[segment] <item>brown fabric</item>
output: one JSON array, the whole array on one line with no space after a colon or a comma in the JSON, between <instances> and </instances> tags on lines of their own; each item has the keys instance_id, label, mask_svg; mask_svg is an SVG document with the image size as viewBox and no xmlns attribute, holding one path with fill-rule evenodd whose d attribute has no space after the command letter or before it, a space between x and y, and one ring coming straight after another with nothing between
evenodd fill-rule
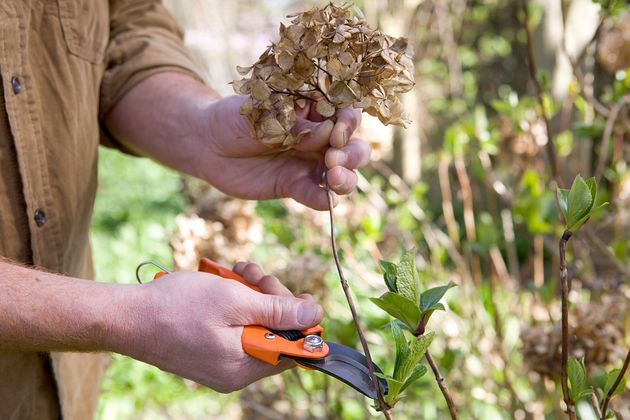
<instances>
[{"instance_id":1,"label":"brown fabric","mask_svg":"<svg viewBox=\"0 0 630 420\"><path fill-rule=\"evenodd\" d=\"M0 70L2 78L2 103L0 110L0 255L23 263L32 264L56 272L86 278L92 275L88 233L97 183L97 151L100 139L104 144L115 145L115 139L101 138L99 120L130 88L146 77L159 71L174 70L196 75L201 73L182 46L180 31L158 0L0 0ZM87 419L92 417L97 400L99 378L105 366L105 357L99 354L54 353L49 358L41 353L0 353L0 419L41 419L56 418L59 405L64 419Z\"/></svg>"}]
</instances>

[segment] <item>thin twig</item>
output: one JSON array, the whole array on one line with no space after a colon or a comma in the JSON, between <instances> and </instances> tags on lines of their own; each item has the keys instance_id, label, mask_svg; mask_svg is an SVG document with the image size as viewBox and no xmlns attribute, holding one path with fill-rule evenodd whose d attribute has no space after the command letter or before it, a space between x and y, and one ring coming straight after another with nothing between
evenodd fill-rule
<instances>
[{"instance_id":1,"label":"thin twig","mask_svg":"<svg viewBox=\"0 0 630 420\"><path fill-rule=\"evenodd\" d=\"M329 187L327 179L325 180L325 188L328 198L332 250L334 259L344 293L348 304L350 308L353 319L367 362L368 368L373 385L375 387L380 408L387 420L391 420L391 416L388 405L385 403L380 385L376 376L374 366L369 349L353 300L348 284L343 273L338 254L335 233L335 228L333 212L334 205L333 200L333 194Z\"/></svg>"},{"instance_id":2,"label":"thin twig","mask_svg":"<svg viewBox=\"0 0 630 420\"><path fill-rule=\"evenodd\" d=\"M555 182L557 188L563 186L559 173L556 153L550 126L550 122L545 109L543 98L543 90L537 78L537 69L533 51L532 33L529 24L529 16L527 0L523 0L522 5L524 16L523 24L526 34L527 60L530 77L535 86L537 99L541 110L541 116L544 122L547 136L546 150L551 172L552 178Z\"/></svg>"},{"instance_id":3,"label":"thin twig","mask_svg":"<svg viewBox=\"0 0 630 420\"><path fill-rule=\"evenodd\" d=\"M437 365L433 359L428 349L425 354L425 357L436 379L438 385L446 401L449 411L452 420L457 420L458 416L455 404L449 390L441 373Z\"/></svg>"},{"instance_id":4,"label":"thin twig","mask_svg":"<svg viewBox=\"0 0 630 420\"><path fill-rule=\"evenodd\" d=\"M630 364L630 348L627 353L625 358L624 363L613 384L607 393L605 398L603 401L601 409L601 419L604 420L606 419L606 415L608 408L609 403L616 389L626 373Z\"/></svg>"},{"instance_id":5,"label":"thin twig","mask_svg":"<svg viewBox=\"0 0 630 420\"><path fill-rule=\"evenodd\" d=\"M282 90L278 90L271 87L271 91L278 94L282 94L292 96L311 101L316 102L316 99L312 98L297 91Z\"/></svg>"},{"instance_id":6,"label":"thin twig","mask_svg":"<svg viewBox=\"0 0 630 420\"><path fill-rule=\"evenodd\" d=\"M576 416L573 405L573 402L570 397L568 387L568 376L567 369L568 363L569 341L568 308L568 295L569 291L568 274L565 255L566 245L572 234L569 230L565 230L559 242L560 269L560 273L562 292L562 332L561 355L561 383L564 401L566 405L566 412L570 420L575 420Z\"/></svg>"}]
</instances>

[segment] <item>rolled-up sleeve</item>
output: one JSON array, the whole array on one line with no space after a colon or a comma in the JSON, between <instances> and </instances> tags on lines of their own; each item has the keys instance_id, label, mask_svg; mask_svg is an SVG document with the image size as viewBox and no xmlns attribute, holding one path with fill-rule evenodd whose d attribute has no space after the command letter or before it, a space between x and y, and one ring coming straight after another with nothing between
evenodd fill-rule
<instances>
[{"instance_id":1,"label":"rolled-up sleeve","mask_svg":"<svg viewBox=\"0 0 630 420\"><path fill-rule=\"evenodd\" d=\"M153 74L165 71L175 71L189 74L199 80L203 80L203 69L192 57L183 45L183 33L173 18L159 0L110 0L110 37L106 53L106 67L101 85L100 115L107 113L117 101L135 85Z\"/></svg>"}]
</instances>

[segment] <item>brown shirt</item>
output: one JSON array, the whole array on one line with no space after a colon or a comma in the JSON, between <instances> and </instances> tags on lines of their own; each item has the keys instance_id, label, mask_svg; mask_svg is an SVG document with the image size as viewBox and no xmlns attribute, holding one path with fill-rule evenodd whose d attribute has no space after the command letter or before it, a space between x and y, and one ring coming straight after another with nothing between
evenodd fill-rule
<instances>
[{"instance_id":1,"label":"brown shirt","mask_svg":"<svg viewBox=\"0 0 630 420\"><path fill-rule=\"evenodd\" d=\"M201 74L183 46L179 29L158 0L0 0L0 72L2 79L0 90L0 256L73 276L88 278L92 275L88 234L97 182L97 152L99 141L111 145L116 142L103 136L99 120L131 87L148 76L165 70ZM41 419L58 418L61 413L64 419L86 419L93 417L100 376L105 366L104 355L69 353L40 354L36 353L0 352L0 419Z\"/></svg>"}]
</instances>

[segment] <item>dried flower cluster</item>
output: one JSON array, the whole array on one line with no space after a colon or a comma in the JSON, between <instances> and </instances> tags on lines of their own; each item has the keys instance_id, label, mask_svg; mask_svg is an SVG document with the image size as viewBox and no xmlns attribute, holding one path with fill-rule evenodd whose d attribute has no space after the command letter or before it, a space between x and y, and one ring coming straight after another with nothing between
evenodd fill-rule
<instances>
[{"instance_id":1,"label":"dried flower cluster","mask_svg":"<svg viewBox=\"0 0 630 420\"><path fill-rule=\"evenodd\" d=\"M196 270L200 257L208 257L218 262L229 266L239 260L247 260L256 244L262 241L263 229L262 224L256 214L254 202L237 199L227 196L208 186L193 180L187 183L185 194L191 203L188 214L181 214L176 217L176 230L171 237L170 242L173 252L175 267L180 270Z\"/></svg>"},{"instance_id":2,"label":"dried flower cluster","mask_svg":"<svg viewBox=\"0 0 630 420\"><path fill-rule=\"evenodd\" d=\"M405 126L409 121L396 94L407 92L414 86L413 75L413 64L406 39L391 37L369 27L363 18L354 15L349 5L337 6L330 4L323 8L314 8L309 11L290 16L294 18L289 26L280 25L280 40L270 46L252 67L236 68L242 76L252 75L232 83L236 93L250 96L240 110L247 117L259 140L265 144L290 147L298 143L309 131L304 131L297 133L292 130L296 120L296 106L304 108L308 101L314 101L317 113L326 118L332 117L338 109L349 107L359 108L380 119L382 123Z\"/></svg>"},{"instance_id":3,"label":"dried flower cluster","mask_svg":"<svg viewBox=\"0 0 630 420\"><path fill-rule=\"evenodd\" d=\"M571 311L569 319L572 338L571 348L573 357L585 357L585 362L588 367L605 365L615 363L623 359L626 349L623 344L623 340L626 334L624 317L628 314L628 301L623 297L615 297L605 296L602 302L594 302L581 305ZM526 328L521 336L523 342L522 351L526 364L533 370L545 376L556 378L560 378L561 328L559 324L551 326L548 322Z\"/></svg>"}]
</instances>

